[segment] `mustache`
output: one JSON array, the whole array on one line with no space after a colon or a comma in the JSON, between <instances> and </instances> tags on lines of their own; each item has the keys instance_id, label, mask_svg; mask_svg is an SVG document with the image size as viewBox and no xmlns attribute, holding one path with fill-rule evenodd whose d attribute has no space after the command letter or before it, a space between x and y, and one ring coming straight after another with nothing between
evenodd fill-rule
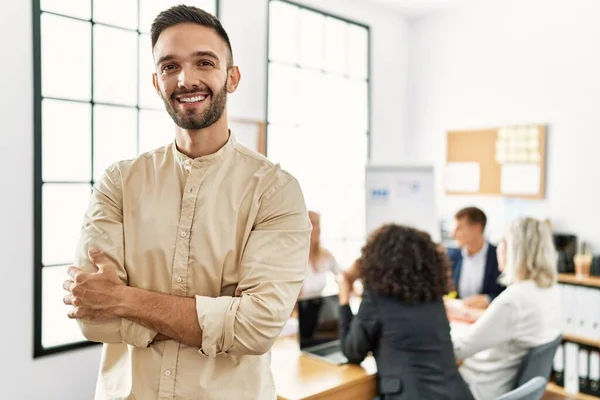
<instances>
[{"instance_id":1,"label":"mustache","mask_svg":"<svg viewBox=\"0 0 600 400\"><path fill-rule=\"evenodd\" d=\"M208 88L195 88L191 89L185 89L177 90L170 96L173 101L176 97L181 95L196 94L201 95L199 94L204 94L208 93L209 95L213 94L211 90Z\"/></svg>"}]
</instances>

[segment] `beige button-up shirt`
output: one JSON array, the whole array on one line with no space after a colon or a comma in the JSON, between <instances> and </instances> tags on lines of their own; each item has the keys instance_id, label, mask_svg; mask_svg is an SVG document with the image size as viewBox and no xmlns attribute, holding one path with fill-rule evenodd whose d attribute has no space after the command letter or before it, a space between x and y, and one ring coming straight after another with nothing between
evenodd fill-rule
<instances>
[{"instance_id":1,"label":"beige button-up shirt","mask_svg":"<svg viewBox=\"0 0 600 400\"><path fill-rule=\"evenodd\" d=\"M174 143L129 161L122 161L111 166L94 188L77 250L76 263L86 271L96 270L87 257L87 249L93 246L106 252L117 261L119 276L130 286L180 296L195 297L198 320L203 333L201 348L193 348L174 341L152 342L156 332L126 319L97 322L79 321L82 332L90 340L104 343L96 393L96 400L133 399L141 400L244 399L276 399L276 393L270 369L269 350L291 313L307 270L311 227L301 189L293 177L260 155L239 144L231 133L228 143L213 155L191 159L179 152Z\"/></svg>"}]
</instances>

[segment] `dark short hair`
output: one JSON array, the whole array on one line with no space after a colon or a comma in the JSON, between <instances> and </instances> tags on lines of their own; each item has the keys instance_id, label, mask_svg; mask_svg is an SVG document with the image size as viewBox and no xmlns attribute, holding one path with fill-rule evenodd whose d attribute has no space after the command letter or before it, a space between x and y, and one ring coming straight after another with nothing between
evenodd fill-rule
<instances>
[{"instance_id":1,"label":"dark short hair","mask_svg":"<svg viewBox=\"0 0 600 400\"><path fill-rule=\"evenodd\" d=\"M466 218L470 224L477 224L481 225L483 231L485 229L487 222L487 217L483 211L476 207L467 207L458 211L455 216L455 219L459 219Z\"/></svg>"},{"instance_id":2,"label":"dark short hair","mask_svg":"<svg viewBox=\"0 0 600 400\"><path fill-rule=\"evenodd\" d=\"M366 244L362 249L362 254L358 261L359 270L365 286L381 295L395 297L405 301L417 303L439 300L448 292L450 279L448 259L442 249L435 244L427 233L409 227L393 224L388 224L381 227L371 234Z\"/></svg>"},{"instance_id":3,"label":"dark short hair","mask_svg":"<svg viewBox=\"0 0 600 400\"><path fill-rule=\"evenodd\" d=\"M155 46L161 33L168 28L179 24L190 23L213 29L225 42L229 51L228 67L233 64L233 55L232 48L229 37L218 18L207 12L197 7L180 4L172 7L161 12L154 20L151 27L151 37L152 49Z\"/></svg>"}]
</instances>

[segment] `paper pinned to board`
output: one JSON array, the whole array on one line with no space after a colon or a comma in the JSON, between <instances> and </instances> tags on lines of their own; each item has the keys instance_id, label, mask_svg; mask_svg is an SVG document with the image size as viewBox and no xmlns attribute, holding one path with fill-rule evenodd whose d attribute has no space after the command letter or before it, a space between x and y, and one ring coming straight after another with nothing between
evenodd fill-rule
<instances>
[{"instance_id":1,"label":"paper pinned to board","mask_svg":"<svg viewBox=\"0 0 600 400\"><path fill-rule=\"evenodd\" d=\"M501 166L501 193L507 195L535 195L539 194L540 188L540 166L536 164L506 164Z\"/></svg>"},{"instance_id":2,"label":"paper pinned to board","mask_svg":"<svg viewBox=\"0 0 600 400\"><path fill-rule=\"evenodd\" d=\"M445 188L447 192L470 193L477 193L480 189L480 165L476 162L450 162L446 164L445 173Z\"/></svg>"}]
</instances>

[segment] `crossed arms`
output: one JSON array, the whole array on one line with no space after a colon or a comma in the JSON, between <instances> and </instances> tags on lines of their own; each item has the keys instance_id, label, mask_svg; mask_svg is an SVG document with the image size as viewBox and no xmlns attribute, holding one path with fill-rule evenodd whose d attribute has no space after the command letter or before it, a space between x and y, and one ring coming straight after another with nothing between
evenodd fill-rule
<instances>
[{"instance_id":1,"label":"crossed arms","mask_svg":"<svg viewBox=\"0 0 600 400\"><path fill-rule=\"evenodd\" d=\"M154 340L173 339L185 344L199 348L201 353L210 356L225 353L236 355L261 355L269 350L290 315L302 285L308 263L310 224L301 191L295 179L285 176L288 180L270 197L263 200L239 266L239 281L235 296L206 297L196 296L192 298L180 297L127 286L127 274L124 267L124 251L122 194L119 171L113 165L94 188L76 255L77 267L69 270L71 278L63 285L69 292L63 301L74 306L69 316L78 320L82 332L88 340L105 343L124 343L139 347L146 347Z\"/></svg>"}]
</instances>

